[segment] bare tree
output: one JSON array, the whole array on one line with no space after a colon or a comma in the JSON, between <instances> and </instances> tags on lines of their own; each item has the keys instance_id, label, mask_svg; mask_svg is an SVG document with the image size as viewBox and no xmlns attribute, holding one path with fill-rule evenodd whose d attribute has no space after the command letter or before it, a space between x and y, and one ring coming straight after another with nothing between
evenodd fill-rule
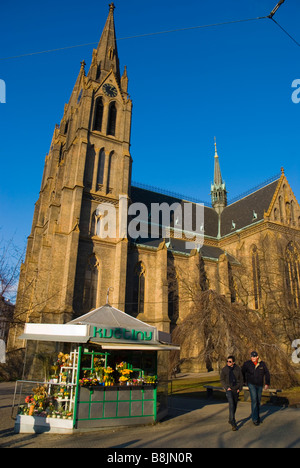
<instances>
[{"instance_id":1,"label":"bare tree","mask_svg":"<svg viewBox=\"0 0 300 468\"><path fill-rule=\"evenodd\" d=\"M17 287L20 269L21 264L24 256L24 249L19 248L15 243L13 239L10 239L7 241L0 239L0 297L4 297L9 298L13 303L15 299L17 292Z\"/></svg>"},{"instance_id":2,"label":"bare tree","mask_svg":"<svg viewBox=\"0 0 300 468\"><path fill-rule=\"evenodd\" d=\"M237 362L242 363L249 358L250 352L255 349L269 365L272 377L272 384L283 388L292 386L297 384L298 380L289 358L278 343L276 337L273 333L269 322L262 318L258 312L251 310L240 304L230 302L224 297L213 291L200 291L195 295L193 311L174 329L172 336L173 342L181 346L180 358L177 352L172 353L170 366L174 368L180 359L182 364L190 365L196 362L202 362L210 370L216 366L219 370L223 366L228 355L232 354L236 356Z\"/></svg>"}]
</instances>

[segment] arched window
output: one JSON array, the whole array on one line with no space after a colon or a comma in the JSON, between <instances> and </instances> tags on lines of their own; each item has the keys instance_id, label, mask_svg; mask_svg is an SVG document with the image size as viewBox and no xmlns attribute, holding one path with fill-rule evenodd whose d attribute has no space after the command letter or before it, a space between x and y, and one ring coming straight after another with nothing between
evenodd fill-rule
<instances>
[{"instance_id":1,"label":"arched window","mask_svg":"<svg viewBox=\"0 0 300 468\"><path fill-rule=\"evenodd\" d=\"M104 176L105 160L105 152L103 148L101 151L100 149L99 157L97 175L97 188L98 190L102 188L104 180Z\"/></svg>"},{"instance_id":2,"label":"arched window","mask_svg":"<svg viewBox=\"0 0 300 468\"><path fill-rule=\"evenodd\" d=\"M96 100L94 118L94 123L93 130L95 130L101 132L102 128L103 110L103 104L102 99L101 97Z\"/></svg>"},{"instance_id":3,"label":"arched window","mask_svg":"<svg viewBox=\"0 0 300 468\"><path fill-rule=\"evenodd\" d=\"M257 248L256 246L253 246L252 251L252 267L253 285L254 299L254 303L255 309L258 309L260 305L261 299L261 277L259 259Z\"/></svg>"},{"instance_id":4,"label":"arched window","mask_svg":"<svg viewBox=\"0 0 300 468\"><path fill-rule=\"evenodd\" d=\"M88 311L97 307L98 280L99 278L99 262L94 254L89 257L87 264L85 273L84 292L83 302L84 310Z\"/></svg>"},{"instance_id":5,"label":"arched window","mask_svg":"<svg viewBox=\"0 0 300 468\"><path fill-rule=\"evenodd\" d=\"M294 201L292 200L290 204L291 214L291 221L293 224L294 226L295 222L295 214Z\"/></svg>"},{"instance_id":6,"label":"arched window","mask_svg":"<svg viewBox=\"0 0 300 468\"><path fill-rule=\"evenodd\" d=\"M285 209L286 213L286 223L289 224L291 223L291 211L290 204L291 203L287 202L285 204L286 211Z\"/></svg>"},{"instance_id":7,"label":"arched window","mask_svg":"<svg viewBox=\"0 0 300 468\"><path fill-rule=\"evenodd\" d=\"M107 189L107 193L111 193L113 189L114 187L115 189L115 161L116 157L113 152L109 155L108 170Z\"/></svg>"},{"instance_id":8,"label":"arched window","mask_svg":"<svg viewBox=\"0 0 300 468\"><path fill-rule=\"evenodd\" d=\"M110 135L115 136L116 127L117 111L115 102L112 102L109 107L108 117L107 130L107 135Z\"/></svg>"},{"instance_id":9,"label":"arched window","mask_svg":"<svg viewBox=\"0 0 300 468\"><path fill-rule=\"evenodd\" d=\"M102 213L99 213L99 212L98 208L93 214L91 220L90 236L96 236L100 237L101 229L101 221L103 217Z\"/></svg>"},{"instance_id":10,"label":"arched window","mask_svg":"<svg viewBox=\"0 0 300 468\"><path fill-rule=\"evenodd\" d=\"M67 134L69 125L69 121L66 121L65 123L64 132L65 136Z\"/></svg>"},{"instance_id":11,"label":"arched window","mask_svg":"<svg viewBox=\"0 0 300 468\"><path fill-rule=\"evenodd\" d=\"M286 252L286 262L285 266L286 282L288 296L288 300L289 304L298 307L300 303L300 261L299 254L297 250L292 242L290 242L287 247Z\"/></svg>"},{"instance_id":12,"label":"arched window","mask_svg":"<svg viewBox=\"0 0 300 468\"><path fill-rule=\"evenodd\" d=\"M230 295L231 303L235 303L237 299L236 285L235 282L232 267L230 263L228 261L228 280Z\"/></svg>"},{"instance_id":13,"label":"arched window","mask_svg":"<svg viewBox=\"0 0 300 468\"><path fill-rule=\"evenodd\" d=\"M179 317L179 291L178 276L174 264L174 257L172 253L168 252L167 274L168 290L168 316L170 320L170 331L172 332L175 327L176 327L177 321Z\"/></svg>"},{"instance_id":14,"label":"arched window","mask_svg":"<svg viewBox=\"0 0 300 468\"><path fill-rule=\"evenodd\" d=\"M145 268L142 262L139 262L135 267L133 283L133 305L132 310L135 315L137 315L144 312L145 289Z\"/></svg>"},{"instance_id":15,"label":"arched window","mask_svg":"<svg viewBox=\"0 0 300 468\"><path fill-rule=\"evenodd\" d=\"M280 220L282 223L283 219L283 203L282 198L283 197L279 196L279 210Z\"/></svg>"}]
</instances>

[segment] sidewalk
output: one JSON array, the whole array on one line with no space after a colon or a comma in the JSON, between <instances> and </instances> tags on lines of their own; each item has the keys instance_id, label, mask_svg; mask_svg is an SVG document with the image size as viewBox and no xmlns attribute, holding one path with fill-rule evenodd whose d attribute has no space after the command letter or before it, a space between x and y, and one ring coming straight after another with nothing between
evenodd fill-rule
<instances>
[{"instance_id":1,"label":"sidewalk","mask_svg":"<svg viewBox=\"0 0 300 468\"><path fill-rule=\"evenodd\" d=\"M250 418L250 402L239 402L237 414L238 432L232 432L228 422L228 403L211 400L202 400L173 396L170 400L170 413L169 418L155 425L104 430L100 431L75 433L74 435L28 434L14 434L14 422L11 418L11 406L13 397L14 383L0 383L0 448L134 448L177 448L259 448L300 448L300 410L296 409L263 405L262 410L263 425L254 427Z\"/></svg>"}]
</instances>

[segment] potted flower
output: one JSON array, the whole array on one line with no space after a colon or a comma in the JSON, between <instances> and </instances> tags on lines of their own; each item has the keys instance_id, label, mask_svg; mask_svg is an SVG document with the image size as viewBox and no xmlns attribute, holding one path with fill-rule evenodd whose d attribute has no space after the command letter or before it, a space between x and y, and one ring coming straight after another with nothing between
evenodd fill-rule
<instances>
[{"instance_id":1,"label":"potted flower","mask_svg":"<svg viewBox=\"0 0 300 468\"><path fill-rule=\"evenodd\" d=\"M127 383L128 379L126 376L121 376L119 379L120 386L121 385L125 385Z\"/></svg>"},{"instance_id":2,"label":"potted flower","mask_svg":"<svg viewBox=\"0 0 300 468\"><path fill-rule=\"evenodd\" d=\"M64 395L64 390L62 389L60 389L60 391L56 393L56 397L58 401L61 401L63 399Z\"/></svg>"},{"instance_id":3,"label":"potted flower","mask_svg":"<svg viewBox=\"0 0 300 468\"><path fill-rule=\"evenodd\" d=\"M26 402L29 408L34 402L35 404L35 401L32 395L28 395L25 399L25 404Z\"/></svg>"},{"instance_id":4,"label":"potted flower","mask_svg":"<svg viewBox=\"0 0 300 468\"><path fill-rule=\"evenodd\" d=\"M103 381L104 379L105 386L109 386L113 385L115 381L113 375L112 375L114 371L111 367L108 366L107 368L104 368L104 376Z\"/></svg>"}]
</instances>

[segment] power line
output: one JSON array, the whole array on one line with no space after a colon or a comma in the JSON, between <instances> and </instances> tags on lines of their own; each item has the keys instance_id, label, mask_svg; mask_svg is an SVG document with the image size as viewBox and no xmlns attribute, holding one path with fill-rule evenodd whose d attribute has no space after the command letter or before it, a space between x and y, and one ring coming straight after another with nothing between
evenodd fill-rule
<instances>
[{"instance_id":1,"label":"power line","mask_svg":"<svg viewBox=\"0 0 300 468\"><path fill-rule=\"evenodd\" d=\"M300 43L293 37L272 17L269 18L286 34L296 45L300 47Z\"/></svg>"},{"instance_id":2,"label":"power line","mask_svg":"<svg viewBox=\"0 0 300 468\"><path fill-rule=\"evenodd\" d=\"M129 36L117 39L117 41L127 40L153 36L173 33L206 28L223 26L226 25L255 21L268 18L270 16L262 16L264 17L259 17L237 20L230 21L203 25L191 27L181 28L156 32L148 33L137 35ZM37 55L61 51L76 48L90 46L98 44L98 42L92 42L83 44L75 45L35 52L0 58L0 61L15 59Z\"/></svg>"},{"instance_id":3,"label":"power line","mask_svg":"<svg viewBox=\"0 0 300 468\"><path fill-rule=\"evenodd\" d=\"M228 25L262 20L263 19L270 19L292 40L296 45L300 47L300 43L290 34L274 19L274 15L285 1L286 0L280 0L272 11L269 15L237 20L215 23L184 28L180 28L155 32L136 35L124 37L117 39L117 41L127 40L148 37L179 32L189 31L194 30L214 27L218 27ZM49 53L57 52L82 47L93 46L98 44L98 42L90 42L92 43L87 43L46 50L17 55L13 56L5 57L0 58L0 61L10 60Z\"/></svg>"}]
</instances>

